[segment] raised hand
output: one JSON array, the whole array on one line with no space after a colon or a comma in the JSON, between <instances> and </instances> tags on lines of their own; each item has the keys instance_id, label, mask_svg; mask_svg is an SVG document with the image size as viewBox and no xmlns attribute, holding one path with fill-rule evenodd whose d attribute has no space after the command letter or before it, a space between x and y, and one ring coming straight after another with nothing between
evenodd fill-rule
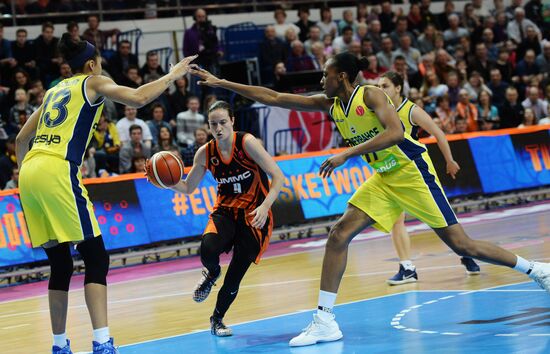
<instances>
[{"instance_id":1,"label":"raised hand","mask_svg":"<svg viewBox=\"0 0 550 354\"><path fill-rule=\"evenodd\" d=\"M197 76L202 80L197 82L200 85L204 85L208 86L215 87L219 86L222 80L217 77L206 70L199 67L199 66L195 65L191 65L190 68L189 72L193 75Z\"/></svg>"},{"instance_id":2,"label":"raised hand","mask_svg":"<svg viewBox=\"0 0 550 354\"><path fill-rule=\"evenodd\" d=\"M194 55L192 56L186 57L180 61L180 62L175 65L171 67L170 72L171 73L176 77L176 79L181 77L185 75L190 69L190 63L195 60L198 56L199 55Z\"/></svg>"}]
</instances>

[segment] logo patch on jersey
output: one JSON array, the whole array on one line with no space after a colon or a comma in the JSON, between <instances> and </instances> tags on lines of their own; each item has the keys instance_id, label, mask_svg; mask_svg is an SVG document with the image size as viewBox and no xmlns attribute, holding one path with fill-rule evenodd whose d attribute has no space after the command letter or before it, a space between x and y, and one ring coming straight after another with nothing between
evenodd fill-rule
<instances>
[{"instance_id":1,"label":"logo patch on jersey","mask_svg":"<svg viewBox=\"0 0 550 354\"><path fill-rule=\"evenodd\" d=\"M246 179L252 176L252 175L251 171L245 171L245 172L239 175L235 176L230 176L226 178L215 178L216 180L219 184L234 183L245 180Z\"/></svg>"},{"instance_id":2,"label":"logo patch on jersey","mask_svg":"<svg viewBox=\"0 0 550 354\"><path fill-rule=\"evenodd\" d=\"M398 168L400 165L395 155L391 154L385 158L381 161L373 163L371 165L378 173L387 172Z\"/></svg>"},{"instance_id":3,"label":"logo patch on jersey","mask_svg":"<svg viewBox=\"0 0 550 354\"><path fill-rule=\"evenodd\" d=\"M218 166L219 164L219 159L218 161L217 157L213 156L215 157L211 157L210 161L213 166Z\"/></svg>"},{"instance_id":4,"label":"logo patch on jersey","mask_svg":"<svg viewBox=\"0 0 550 354\"><path fill-rule=\"evenodd\" d=\"M365 111L363 107L362 106L358 106L356 109L356 114L360 116L363 116L365 113Z\"/></svg>"},{"instance_id":5,"label":"logo patch on jersey","mask_svg":"<svg viewBox=\"0 0 550 354\"><path fill-rule=\"evenodd\" d=\"M356 134L357 133L356 130L354 126L350 126L350 130L352 134Z\"/></svg>"}]
</instances>

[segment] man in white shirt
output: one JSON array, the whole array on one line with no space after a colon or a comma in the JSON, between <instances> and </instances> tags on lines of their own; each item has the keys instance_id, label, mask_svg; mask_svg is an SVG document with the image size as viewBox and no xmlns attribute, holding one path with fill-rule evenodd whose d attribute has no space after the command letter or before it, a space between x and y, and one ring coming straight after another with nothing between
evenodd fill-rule
<instances>
[{"instance_id":1,"label":"man in white shirt","mask_svg":"<svg viewBox=\"0 0 550 354\"><path fill-rule=\"evenodd\" d=\"M531 108L536 116L537 120L539 120L543 118L548 117L548 101L539 99L539 91L537 87L530 87L528 90L528 96L522 103L523 108Z\"/></svg>"},{"instance_id":2,"label":"man in white shirt","mask_svg":"<svg viewBox=\"0 0 550 354\"><path fill-rule=\"evenodd\" d=\"M152 137L150 130L147 124L142 120L136 117L137 115L137 109L133 107L127 106L125 108L125 117L119 120L116 125L121 143L123 145L129 143L130 139L130 134L129 130L130 126L136 124L140 126L142 130L143 143L149 148L151 147Z\"/></svg>"},{"instance_id":3,"label":"man in white shirt","mask_svg":"<svg viewBox=\"0 0 550 354\"><path fill-rule=\"evenodd\" d=\"M186 147L193 145L195 141L194 137L194 133L196 129L204 127L206 122L204 116L199 113L200 102L197 96L193 96L188 99L187 106L188 110L183 112L178 113L176 118L177 126L177 140L179 145Z\"/></svg>"},{"instance_id":4,"label":"man in white shirt","mask_svg":"<svg viewBox=\"0 0 550 354\"><path fill-rule=\"evenodd\" d=\"M527 27L532 26L538 34L539 40L542 38L541 31L535 23L530 20L525 18L525 10L521 7L517 7L514 11L514 20L510 21L507 26L507 32L509 39L513 40L517 44L521 43L525 39L527 31Z\"/></svg>"},{"instance_id":5,"label":"man in white shirt","mask_svg":"<svg viewBox=\"0 0 550 354\"><path fill-rule=\"evenodd\" d=\"M353 41L353 35L354 33L352 27L348 26L342 30L342 35L335 38L332 44L334 51L335 55L336 54L347 51L349 46Z\"/></svg>"}]
</instances>

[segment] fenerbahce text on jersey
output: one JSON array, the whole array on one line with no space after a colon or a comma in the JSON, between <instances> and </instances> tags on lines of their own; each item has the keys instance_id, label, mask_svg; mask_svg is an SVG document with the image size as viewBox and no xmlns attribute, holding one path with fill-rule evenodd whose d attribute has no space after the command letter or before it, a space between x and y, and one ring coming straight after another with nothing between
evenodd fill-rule
<instances>
[{"instance_id":1,"label":"fenerbahce text on jersey","mask_svg":"<svg viewBox=\"0 0 550 354\"><path fill-rule=\"evenodd\" d=\"M233 143L231 157L226 162L219 152L217 140L212 140L207 143L206 152L206 168L211 172L218 184L218 193L216 207L226 207L252 210L259 206L265 199L269 191L269 182L266 174L248 155L244 146L244 137L248 134L243 132L234 132Z\"/></svg>"},{"instance_id":2,"label":"fenerbahce text on jersey","mask_svg":"<svg viewBox=\"0 0 550 354\"><path fill-rule=\"evenodd\" d=\"M334 98L334 102L329 112L339 131L346 143L350 146L358 145L371 139L380 134L385 130L373 110L366 106L364 102L364 90L369 89L380 90L374 86L367 85L365 86L357 86L353 92L346 108L339 98ZM391 172L398 170L403 166L416 158L426 151L425 146L412 138L409 134L405 132L405 139L400 143L391 147L361 156L373 169L380 173ZM386 95L388 102L393 105L389 97Z\"/></svg>"},{"instance_id":3,"label":"fenerbahce text on jersey","mask_svg":"<svg viewBox=\"0 0 550 354\"><path fill-rule=\"evenodd\" d=\"M78 166L82 164L83 157L95 129L103 108L103 97L95 103L90 102L86 94L86 82L89 76L80 74L62 81L45 93L43 105L31 151L26 155L25 161L38 154L44 153L50 155L56 156L74 163Z\"/></svg>"}]
</instances>

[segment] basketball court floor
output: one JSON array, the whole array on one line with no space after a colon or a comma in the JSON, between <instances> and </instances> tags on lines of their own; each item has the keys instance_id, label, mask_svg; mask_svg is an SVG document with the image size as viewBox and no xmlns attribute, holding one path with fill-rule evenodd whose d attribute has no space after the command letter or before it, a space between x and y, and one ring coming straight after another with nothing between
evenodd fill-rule
<instances>
[{"instance_id":1,"label":"basketball court floor","mask_svg":"<svg viewBox=\"0 0 550 354\"><path fill-rule=\"evenodd\" d=\"M369 228L351 244L348 265L338 296L335 312L344 335L343 340L311 347L288 348L288 340L309 323L317 301L321 264L326 238L312 238L272 244L261 264L252 267L244 280L238 297L226 317L226 324L233 328L234 337L216 338L209 333L209 319L221 281L207 301L198 305L191 300L191 292L200 276L200 265L198 257L112 270L109 277L110 327L122 354L160 353L165 354L195 352L210 353L550 353L550 296L526 277L512 270L482 263L482 275L467 276L458 258L423 225L414 222L407 225L412 232L412 255L420 276L419 283L390 287L384 281L397 271L397 262L389 237ZM494 242L529 259L550 261L550 203L533 204L481 213L458 215L466 230L474 238ZM47 305L47 281L18 286L0 288L0 353L47 353L52 345ZM68 325L68 334L75 352L89 352L91 344L91 329L82 292L82 275L72 280Z\"/></svg>"}]
</instances>

